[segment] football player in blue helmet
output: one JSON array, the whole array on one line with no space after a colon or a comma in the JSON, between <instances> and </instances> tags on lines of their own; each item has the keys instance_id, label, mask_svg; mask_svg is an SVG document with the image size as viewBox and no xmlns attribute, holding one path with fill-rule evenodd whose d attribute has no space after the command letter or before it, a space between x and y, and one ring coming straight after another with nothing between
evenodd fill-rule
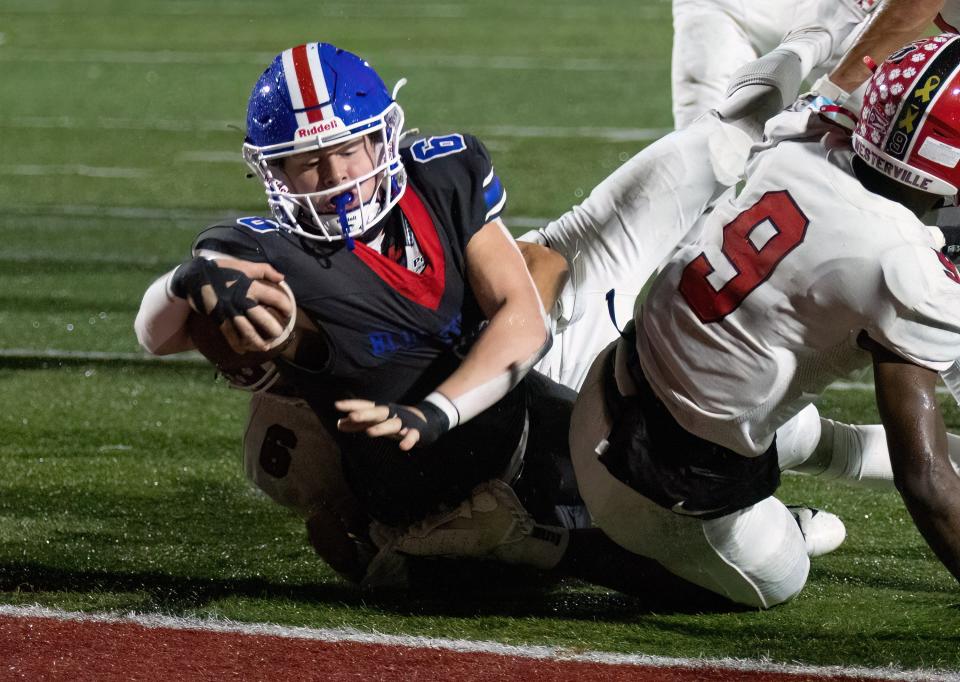
<instances>
[{"instance_id":1,"label":"football player in blue helmet","mask_svg":"<svg viewBox=\"0 0 960 682\"><path fill-rule=\"evenodd\" d=\"M527 372L549 344L550 335L543 306L520 251L500 219L507 195L482 142L465 133L412 137L401 147L403 112L372 66L355 55L326 43L309 43L284 50L262 73L250 94L243 157L264 185L270 215L226 219L204 230L193 243L193 258L158 280L147 290L137 321L138 338L147 350L163 355L195 347L186 321L191 309L214 319L236 350L264 351L274 344L283 325L263 310L291 305L275 285L282 279L296 303L297 335L274 362L280 381L254 395L244 448L248 475L273 499L302 513L312 537L325 535L316 528L340 527L343 537L365 539L366 528L340 521L368 517L399 528L470 502L481 485L480 507L494 498L507 534L517 515L529 513L556 532L532 533L529 527L512 547L529 546L537 566L555 565L567 544L564 527L586 522L570 469L564 422L572 409L573 392ZM338 560L343 573L357 578L357 571Z\"/></svg>"},{"instance_id":2,"label":"football player in blue helmet","mask_svg":"<svg viewBox=\"0 0 960 682\"><path fill-rule=\"evenodd\" d=\"M545 301L552 305L566 271L566 258L540 245L525 244L523 253L551 254L562 263L537 274L549 259L524 259L500 220L507 195L481 142L463 133L416 137L401 145L402 111L373 69L357 56L321 42L287 49L268 66L251 92L244 157L265 187L271 215L224 220L202 232L193 245L194 258L161 277L147 290L135 325L139 341L150 352L166 355L195 347L186 321L191 309L215 320L235 350L268 350L286 329L265 307L287 319L296 300L297 335L273 363L281 379L270 387L258 379L243 444L247 476L274 500L303 516L312 545L341 575L373 585L397 574L389 557L404 554L480 556L559 571L613 586L644 586L658 574L672 585L662 593L676 595L680 586L656 564L632 555L589 526L571 467L567 435L574 394L529 369L545 347L549 332L533 276ZM620 203L600 200L609 194L631 196L637 180L633 164L602 187L594 202L619 217ZM652 249L662 233L649 231L630 253ZM293 293L289 298L275 285L283 281ZM656 154L639 165L645 168L662 158ZM664 192L661 200L673 207L673 194ZM699 136L689 142L699 159ZM368 532L370 518L382 524ZM599 330L582 323L588 335ZM247 381L242 371L231 379Z\"/></svg>"},{"instance_id":3,"label":"football player in blue helmet","mask_svg":"<svg viewBox=\"0 0 960 682\"><path fill-rule=\"evenodd\" d=\"M242 152L247 163L263 182L272 214L281 226L309 239L332 241L358 238L377 225L401 198L406 188L406 174L398 151L404 115L394 96L405 81L399 81L392 94L371 66L356 55L327 43L310 43L289 49L278 55L255 83L247 109L247 135ZM324 159L331 168L322 168L319 160Z\"/></svg>"}]
</instances>

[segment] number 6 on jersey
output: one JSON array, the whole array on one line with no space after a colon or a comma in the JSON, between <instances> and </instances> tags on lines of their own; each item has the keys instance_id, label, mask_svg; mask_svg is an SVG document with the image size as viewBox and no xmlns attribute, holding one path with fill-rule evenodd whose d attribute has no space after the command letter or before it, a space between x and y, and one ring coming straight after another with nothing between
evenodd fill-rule
<instances>
[{"instance_id":1,"label":"number 6 on jersey","mask_svg":"<svg viewBox=\"0 0 960 682\"><path fill-rule=\"evenodd\" d=\"M688 304L703 323L718 322L735 310L746 297L769 277L780 261L803 241L809 221L788 191L780 190L765 193L757 202L724 227L721 251L726 261L713 264L703 252L686 266L680 279L679 290Z\"/></svg>"}]
</instances>

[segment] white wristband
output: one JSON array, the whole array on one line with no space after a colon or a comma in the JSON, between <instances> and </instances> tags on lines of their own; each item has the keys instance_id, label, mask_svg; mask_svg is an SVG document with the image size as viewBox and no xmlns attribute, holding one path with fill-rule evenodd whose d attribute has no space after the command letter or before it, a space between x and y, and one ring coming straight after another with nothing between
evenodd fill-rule
<instances>
[{"instance_id":1,"label":"white wristband","mask_svg":"<svg viewBox=\"0 0 960 682\"><path fill-rule=\"evenodd\" d=\"M172 283L175 273L181 266L179 265L164 276L164 290L167 297L171 302L177 300L184 300L172 292Z\"/></svg>"},{"instance_id":2,"label":"white wristband","mask_svg":"<svg viewBox=\"0 0 960 682\"><path fill-rule=\"evenodd\" d=\"M439 391L435 391L424 398L424 401L432 404L441 410L448 417L448 429L452 429L460 423L460 412L454 403Z\"/></svg>"},{"instance_id":3,"label":"white wristband","mask_svg":"<svg viewBox=\"0 0 960 682\"><path fill-rule=\"evenodd\" d=\"M827 75L823 75L812 86L811 91L833 101L837 104L843 106L850 96L850 94L832 82Z\"/></svg>"}]
</instances>

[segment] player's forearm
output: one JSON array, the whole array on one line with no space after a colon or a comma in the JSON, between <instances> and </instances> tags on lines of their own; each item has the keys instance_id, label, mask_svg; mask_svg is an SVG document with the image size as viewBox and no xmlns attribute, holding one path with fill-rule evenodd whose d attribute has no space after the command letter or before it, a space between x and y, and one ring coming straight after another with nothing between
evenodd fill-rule
<instances>
[{"instance_id":1,"label":"player's forearm","mask_svg":"<svg viewBox=\"0 0 960 682\"><path fill-rule=\"evenodd\" d=\"M871 76L870 71L863 63L863 57L868 56L878 63L905 44L918 38L926 31L942 8L945 0L886 0L862 35L829 75L831 81L845 91L851 92Z\"/></svg>"},{"instance_id":2,"label":"player's forearm","mask_svg":"<svg viewBox=\"0 0 960 682\"><path fill-rule=\"evenodd\" d=\"M960 580L960 480L950 460L948 438L935 390L936 373L900 359L885 349L877 347L873 349L878 410L885 428L894 483L923 538L954 577Z\"/></svg>"},{"instance_id":3,"label":"player's forearm","mask_svg":"<svg viewBox=\"0 0 960 682\"><path fill-rule=\"evenodd\" d=\"M450 421L449 429L471 418L496 402L515 386L549 347L550 334L546 316L538 293L516 244L501 221L496 220L482 227L468 243L466 251L468 281L479 306L488 319L488 324L470 349L460 366L437 388L438 402Z\"/></svg>"},{"instance_id":4,"label":"player's forearm","mask_svg":"<svg viewBox=\"0 0 960 682\"><path fill-rule=\"evenodd\" d=\"M950 465L944 465L943 460L938 460L938 464L932 467L922 478L915 476L906 480L898 479L896 483L906 506L925 540L936 555L956 579L960 582L960 502L960 479Z\"/></svg>"},{"instance_id":5,"label":"player's forearm","mask_svg":"<svg viewBox=\"0 0 960 682\"><path fill-rule=\"evenodd\" d=\"M960 480L950 460L947 434L935 389L938 374L933 370L904 360L863 334L857 341L873 355L878 410L885 429L895 485L918 529L930 547L956 579L960 581Z\"/></svg>"},{"instance_id":6,"label":"player's forearm","mask_svg":"<svg viewBox=\"0 0 960 682\"><path fill-rule=\"evenodd\" d=\"M191 309L186 300L172 295L169 286L174 270L172 270L152 283L145 293L134 324L138 342L148 351L156 355L165 355L193 349L194 345L186 334L185 325Z\"/></svg>"},{"instance_id":7,"label":"player's forearm","mask_svg":"<svg viewBox=\"0 0 960 682\"><path fill-rule=\"evenodd\" d=\"M463 423L498 401L517 384L549 347L550 337L545 317L537 300L535 308L528 302L508 302L491 317L489 324L467 354L462 363L436 390L454 403L458 413L458 423Z\"/></svg>"},{"instance_id":8,"label":"player's forearm","mask_svg":"<svg viewBox=\"0 0 960 682\"><path fill-rule=\"evenodd\" d=\"M544 245L517 241L517 245L521 252L544 308L549 311L554 307L569 277L569 268L565 257L556 251Z\"/></svg>"}]
</instances>

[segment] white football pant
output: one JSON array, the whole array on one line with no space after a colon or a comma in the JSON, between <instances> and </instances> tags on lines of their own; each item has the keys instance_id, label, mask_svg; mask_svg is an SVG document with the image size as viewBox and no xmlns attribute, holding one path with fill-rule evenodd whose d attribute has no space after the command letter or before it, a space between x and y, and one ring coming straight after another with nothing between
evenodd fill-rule
<instances>
[{"instance_id":1,"label":"white football pant","mask_svg":"<svg viewBox=\"0 0 960 682\"><path fill-rule=\"evenodd\" d=\"M314 412L304 401L264 392L252 394L247 425L243 441L244 467L248 479L275 502L293 511L305 520L322 509L334 512L339 518L356 523L365 529L367 521L359 503L347 485L341 466L339 449Z\"/></svg>"},{"instance_id":2,"label":"white football pant","mask_svg":"<svg viewBox=\"0 0 960 682\"><path fill-rule=\"evenodd\" d=\"M608 353L613 352L616 344L611 344L597 359L589 371L574 409L570 434L571 454L580 491L594 521L611 539L632 552L652 558L676 575L738 603L759 608L768 608L791 599L803 589L809 570L809 561L804 538L794 517L780 501L771 496L741 511L706 521L675 513L658 505L613 476L598 459L597 446L609 434L611 421L605 405L603 386L603 365Z\"/></svg>"}]
</instances>

